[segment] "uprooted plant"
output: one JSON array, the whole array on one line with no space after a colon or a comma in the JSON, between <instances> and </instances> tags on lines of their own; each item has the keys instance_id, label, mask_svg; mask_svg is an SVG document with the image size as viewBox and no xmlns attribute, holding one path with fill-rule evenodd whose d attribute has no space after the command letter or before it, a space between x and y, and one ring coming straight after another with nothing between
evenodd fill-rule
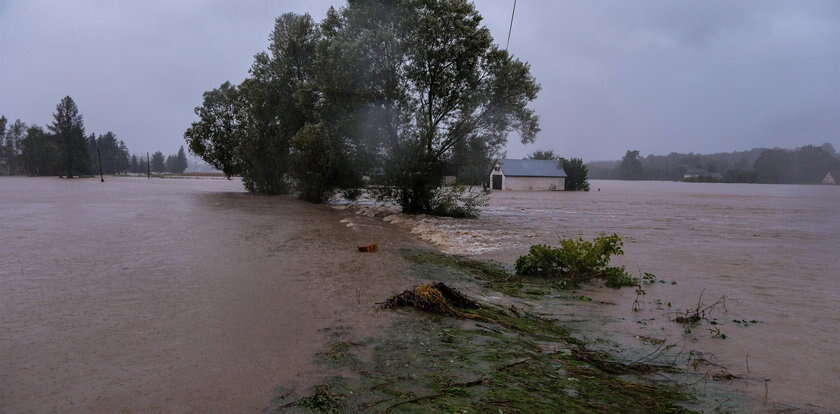
<instances>
[{"instance_id":1,"label":"uprooted plant","mask_svg":"<svg viewBox=\"0 0 840 414\"><path fill-rule=\"evenodd\" d=\"M560 248L543 245L532 245L528 254L517 259L515 266L516 272L521 275L525 275L560 278L567 287L574 287L594 279L600 279L605 281L606 286L616 288L638 285L638 281L633 277L621 266L609 266L611 257L623 255L623 240L616 234L595 237L591 242L582 238L560 240Z\"/></svg>"}]
</instances>

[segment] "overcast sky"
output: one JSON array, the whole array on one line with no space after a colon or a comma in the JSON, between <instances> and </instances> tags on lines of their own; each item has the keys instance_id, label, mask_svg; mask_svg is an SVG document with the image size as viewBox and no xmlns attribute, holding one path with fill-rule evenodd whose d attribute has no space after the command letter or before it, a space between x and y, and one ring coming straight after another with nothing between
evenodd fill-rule
<instances>
[{"instance_id":1,"label":"overcast sky","mask_svg":"<svg viewBox=\"0 0 840 414\"><path fill-rule=\"evenodd\" d=\"M840 1L705 0L701 1L555 1L519 0L510 45L511 52L532 65L532 71L543 88L535 106L543 122L537 143L527 146L511 141L507 155L518 158L536 149L550 149L589 160L618 158L629 148L648 153L729 151L760 146L792 147L810 143L832 142L840 149ZM308 12L320 20L328 6L344 2L321 0L145 0L141 1L77 0L0 0L0 115L45 125L60 98L70 94L80 106L89 132L114 131L135 152L155 151L174 152L183 141L183 132L194 118L193 108L201 102L201 93L226 81L240 82L246 75L253 55L264 48L275 17L287 11ZM513 0L483 0L475 2L498 43L504 44Z\"/></svg>"}]
</instances>

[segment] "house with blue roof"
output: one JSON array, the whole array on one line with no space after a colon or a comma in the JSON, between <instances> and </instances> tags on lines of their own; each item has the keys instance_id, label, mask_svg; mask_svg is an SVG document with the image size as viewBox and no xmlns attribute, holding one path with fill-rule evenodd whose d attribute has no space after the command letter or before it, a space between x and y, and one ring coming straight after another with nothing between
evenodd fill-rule
<instances>
[{"instance_id":1,"label":"house with blue roof","mask_svg":"<svg viewBox=\"0 0 840 414\"><path fill-rule=\"evenodd\" d=\"M565 189L566 173L558 160L534 160L504 159L497 163L490 176L491 188L495 190L514 191L561 191Z\"/></svg>"}]
</instances>

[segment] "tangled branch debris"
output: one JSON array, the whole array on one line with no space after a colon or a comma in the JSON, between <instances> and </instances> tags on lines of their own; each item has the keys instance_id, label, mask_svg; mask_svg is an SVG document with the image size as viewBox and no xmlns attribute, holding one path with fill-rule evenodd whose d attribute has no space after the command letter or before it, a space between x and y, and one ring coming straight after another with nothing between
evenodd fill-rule
<instances>
[{"instance_id":1,"label":"tangled branch debris","mask_svg":"<svg viewBox=\"0 0 840 414\"><path fill-rule=\"evenodd\" d=\"M456 317L472 319L484 319L478 315L467 313L463 310L475 309L479 309L480 305L475 301L458 291L439 281L438 283L422 285L416 287L411 290L407 290L386 300L383 307L389 309L400 307L412 307L427 312Z\"/></svg>"},{"instance_id":2,"label":"tangled branch debris","mask_svg":"<svg viewBox=\"0 0 840 414\"><path fill-rule=\"evenodd\" d=\"M709 315L717 306L722 306L726 312L726 296L723 296L712 304L704 305L702 299L703 293L702 291L694 309L689 309L683 312L678 312L676 317L674 318L674 322L686 325L693 325L703 320L708 320Z\"/></svg>"}]
</instances>

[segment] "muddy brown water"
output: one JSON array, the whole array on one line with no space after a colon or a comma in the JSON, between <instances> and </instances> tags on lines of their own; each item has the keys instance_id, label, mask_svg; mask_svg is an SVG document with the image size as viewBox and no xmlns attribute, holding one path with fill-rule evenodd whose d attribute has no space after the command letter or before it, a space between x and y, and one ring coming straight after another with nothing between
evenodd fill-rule
<instances>
[{"instance_id":1,"label":"muddy brown water","mask_svg":"<svg viewBox=\"0 0 840 414\"><path fill-rule=\"evenodd\" d=\"M840 187L742 185L593 181L590 193L540 192L494 193L482 217L476 220L423 220L414 235L377 219L284 198L247 195L238 181L198 179L178 180L115 178L106 181L41 178L0 178L0 412L257 412L266 407L277 385L307 387L325 374L311 361L329 338L324 329L345 326L361 337L389 324L388 313L377 312L372 304L416 281L406 276L397 248L425 245L415 239L420 236L447 251L511 263L533 243L553 243L562 237L617 232L625 238L627 255L619 261L634 272L649 271L670 283L649 285L640 312L632 312L633 290L585 289L580 293L615 305L588 304L544 309L573 319L605 321L596 333L633 346L641 335L666 340L688 350L695 350L748 380L731 383L753 397L807 408L811 405L840 411L840 254ZM728 339L720 339L701 329L687 335L672 321L673 311L695 305L701 292L706 304L727 296L727 310L715 312ZM379 242L379 254L358 254L355 246ZM743 328L731 319L759 320L758 324Z\"/></svg>"},{"instance_id":2,"label":"muddy brown water","mask_svg":"<svg viewBox=\"0 0 840 414\"><path fill-rule=\"evenodd\" d=\"M440 221L443 249L511 263L533 243L555 244L561 237L593 237L600 233L617 233L624 237L626 256L617 261L634 273L651 272L669 283L647 286L640 312L632 312L635 290L587 289L580 293L616 305L600 306L588 305L565 311L585 320L597 316L607 321L601 332L631 343L640 335L663 339L688 351L697 351L748 380L733 382L733 386L758 399L804 407L818 406L840 413L840 186L755 185L609 181L594 181L589 193L539 192L499 192L492 195L489 206L478 220ZM701 294L703 303L710 304L726 296L726 311L719 306L711 316L718 318L726 339L714 338L707 325L686 336L680 326L672 322L675 311L696 306ZM733 323L734 319L760 322L746 327Z\"/></svg>"},{"instance_id":3,"label":"muddy brown water","mask_svg":"<svg viewBox=\"0 0 840 414\"><path fill-rule=\"evenodd\" d=\"M0 178L0 413L99 412L259 412L267 406L277 385L306 387L322 374L312 360L328 338L323 329L342 325L363 336L388 323L387 313L375 311L374 303L406 287L396 249L416 242L409 236L382 225L365 226L364 221L351 230L338 221L344 213L282 197L262 197L244 193L240 181L196 179L179 180L108 178L104 184L94 180L61 180L53 178ZM358 254L356 245L380 243L378 254Z\"/></svg>"}]
</instances>

